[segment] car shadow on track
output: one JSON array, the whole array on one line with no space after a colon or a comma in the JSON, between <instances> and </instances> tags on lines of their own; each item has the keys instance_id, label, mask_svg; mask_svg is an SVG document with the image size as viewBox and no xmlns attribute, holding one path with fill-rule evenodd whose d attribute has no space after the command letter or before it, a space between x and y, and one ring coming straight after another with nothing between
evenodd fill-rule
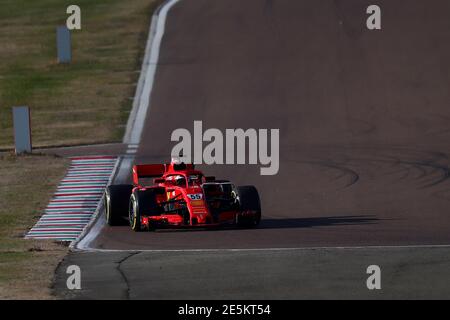
<instances>
[{"instance_id":1,"label":"car shadow on track","mask_svg":"<svg viewBox=\"0 0 450 320\"><path fill-rule=\"evenodd\" d=\"M372 215L357 215L351 216L347 215L345 216L334 216L307 218L298 218L276 219L262 219L259 225L254 228L249 228L254 230L261 229L306 228L326 226L360 225L375 224L381 220ZM219 227L199 228L191 228L180 229L178 228L158 229L157 232L193 232L198 231L202 232L206 231L229 230L248 230L248 228L241 228L234 226L217 226Z\"/></svg>"},{"instance_id":2,"label":"car shadow on track","mask_svg":"<svg viewBox=\"0 0 450 320\"><path fill-rule=\"evenodd\" d=\"M345 216L332 216L322 217L300 218L276 219L263 219L257 229L268 229L291 228L305 228L327 226L352 225L357 225L376 224L380 219L376 218L376 216L370 215L356 215L352 216L349 215Z\"/></svg>"}]
</instances>

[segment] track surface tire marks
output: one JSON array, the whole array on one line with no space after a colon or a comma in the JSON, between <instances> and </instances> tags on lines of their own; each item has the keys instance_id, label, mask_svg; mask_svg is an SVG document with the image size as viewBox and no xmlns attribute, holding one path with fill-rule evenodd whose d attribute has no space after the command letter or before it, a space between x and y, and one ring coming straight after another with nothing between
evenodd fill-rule
<instances>
[{"instance_id":1,"label":"track surface tire marks","mask_svg":"<svg viewBox=\"0 0 450 320\"><path fill-rule=\"evenodd\" d=\"M258 166L220 165L201 168L210 174L242 184L255 184L261 194L264 220L260 229L248 231L228 230L221 232L170 232L135 234L127 228L105 228L94 244L97 248L124 249L228 248L321 246L433 244L450 243L448 143L450 139L448 85L450 78L449 4L445 1L379 1L383 14L382 31L368 31L365 27L367 1L248 1L238 3L198 1L182 1L173 7L168 16L148 115L136 159L138 163L168 161L172 145L170 139L172 131L178 128L193 129L193 120L202 120L205 128L280 128L280 170L277 176L260 176Z\"/></svg>"},{"instance_id":2,"label":"track surface tire marks","mask_svg":"<svg viewBox=\"0 0 450 320\"><path fill-rule=\"evenodd\" d=\"M92 244L95 248L136 250L153 249L197 249L450 244L449 127L450 40L450 2L443 0L377 1L382 10L382 31L369 31L365 28L366 8L372 2L364 0L290 1L249 0L241 1L179 1L169 12L148 113L140 146L136 155L136 163L168 161L171 148L170 137L173 130L179 128L193 129L193 120L202 120L205 128L280 128L280 173L275 176L260 176L258 166L221 166L199 167L207 173L242 184L255 184L261 193L264 219L260 228L253 230L135 233L128 228L104 228ZM126 258L129 253L93 252L75 253L67 257L59 270L56 284L60 294L73 294L64 289L64 265L79 262L86 277L86 290L74 297L98 297L113 295L122 298L243 298L393 298L418 298L449 297L448 249L399 249L324 250L274 252L265 250L256 253L229 251L215 254L200 252L142 252ZM370 264L379 264L383 271L383 294L369 292L365 286L365 268ZM206 270L191 280L185 273L189 270ZM157 276L150 271L158 268L165 271ZM213 273L217 282L210 282Z\"/></svg>"}]
</instances>

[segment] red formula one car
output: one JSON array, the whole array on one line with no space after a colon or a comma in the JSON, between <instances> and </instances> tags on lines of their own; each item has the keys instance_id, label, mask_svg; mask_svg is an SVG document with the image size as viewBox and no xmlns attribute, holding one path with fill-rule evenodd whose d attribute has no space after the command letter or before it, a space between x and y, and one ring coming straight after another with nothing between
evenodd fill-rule
<instances>
[{"instance_id":1,"label":"red formula one car","mask_svg":"<svg viewBox=\"0 0 450 320\"><path fill-rule=\"evenodd\" d=\"M205 177L201 171L195 170L194 165L174 162L168 164L159 164L137 165L133 166L133 185L111 185L107 187L104 199L105 203L106 219L109 225L122 225L127 219L134 231L149 230L165 227L203 227L227 225L232 224L243 227L253 227L259 224L261 217L261 207L258 192L254 186L236 186L229 181L217 180L213 177ZM152 186L143 186L143 179L154 178Z\"/></svg>"}]
</instances>

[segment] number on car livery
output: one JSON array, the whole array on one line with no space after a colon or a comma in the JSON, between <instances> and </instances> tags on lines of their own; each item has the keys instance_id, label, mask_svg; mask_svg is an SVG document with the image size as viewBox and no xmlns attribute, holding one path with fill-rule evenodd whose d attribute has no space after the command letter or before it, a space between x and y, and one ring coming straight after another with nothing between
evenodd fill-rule
<instances>
[{"instance_id":1,"label":"number on car livery","mask_svg":"<svg viewBox=\"0 0 450 320\"><path fill-rule=\"evenodd\" d=\"M201 200L202 198L202 194L188 194L188 197L192 200Z\"/></svg>"}]
</instances>

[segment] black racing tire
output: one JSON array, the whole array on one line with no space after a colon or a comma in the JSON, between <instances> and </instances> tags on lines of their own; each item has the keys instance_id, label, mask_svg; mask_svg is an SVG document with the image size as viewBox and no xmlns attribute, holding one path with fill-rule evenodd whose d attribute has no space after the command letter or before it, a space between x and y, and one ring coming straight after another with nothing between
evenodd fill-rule
<instances>
[{"instance_id":1,"label":"black racing tire","mask_svg":"<svg viewBox=\"0 0 450 320\"><path fill-rule=\"evenodd\" d=\"M131 193L132 193L133 185L111 185L106 188L104 195L104 203L106 220L109 226L125 225L126 219L128 215L128 205Z\"/></svg>"},{"instance_id":2,"label":"black racing tire","mask_svg":"<svg viewBox=\"0 0 450 320\"><path fill-rule=\"evenodd\" d=\"M259 194L257 190L254 186L237 186L238 191L239 203L240 211L248 211L246 210L256 211L256 216L251 218L243 217L238 214L237 217L237 222L236 222L238 226L248 228L255 227L260 224L261 216L261 206Z\"/></svg>"},{"instance_id":3,"label":"black racing tire","mask_svg":"<svg viewBox=\"0 0 450 320\"><path fill-rule=\"evenodd\" d=\"M141 218L144 212L151 212L153 216L160 214L160 209L156 203L156 199L155 197L156 193L156 189L148 189L146 190L135 190L131 195L129 203L129 222L132 230L137 232L142 231ZM154 230L150 225L149 230Z\"/></svg>"}]
</instances>

